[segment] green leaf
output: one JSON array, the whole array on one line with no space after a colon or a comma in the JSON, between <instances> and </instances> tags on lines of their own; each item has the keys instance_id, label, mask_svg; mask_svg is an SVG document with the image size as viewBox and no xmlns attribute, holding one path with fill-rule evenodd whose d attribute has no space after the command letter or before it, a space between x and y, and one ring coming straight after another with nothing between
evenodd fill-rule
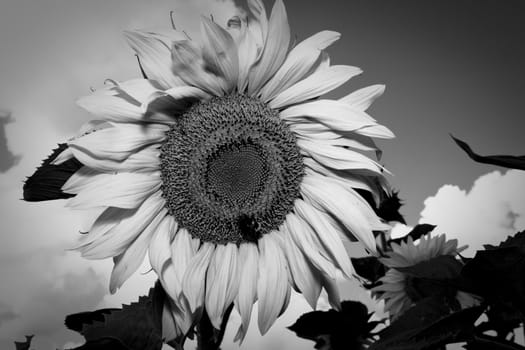
<instances>
[{"instance_id":1,"label":"green leaf","mask_svg":"<svg viewBox=\"0 0 525 350\"><path fill-rule=\"evenodd\" d=\"M426 224L419 224L414 227L409 233L402 237L396 239L392 239L388 242L393 243L400 244L402 242L406 242L410 236L411 237L412 237L413 242L414 241L418 239L422 236L427 234L434 230L435 226L436 225Z\"/></svg>"},{"instance_id":2,"label":"green leaf","mask_svg":"<svg viewBox=\"0 0 525 350\"><path fill-rule=\"evenodd\" d=\"M514 169L525 170L525 156L494 155L490 156L481 156L474 152L471 148L467 143L456 138L451 135L452 139L455 141L458 146L464 150L471 159L479 163L495 165Z\"/></svg>"},{"instance_id":3,"label":"green leaf","mask_svg":"<svg viewBox=\"0 0 525 350\"><path fill-rule=\"evenodd\" d=\"M67 144L59 144L57 148L53 150L51 155L43 161L40 167L38 167L34 174L27 178L23 186L23 200L32 202L71 198L75 195L63 192L61 189L65 182L78 170L83 166L76 158L70 159L58 165L52 165L51 162L68 147Z\"/></svg>"},{"instance_id":4,"label":"green leaf","mask_svg":"<svg viewBox=\"0 0 525 350\"><path fill-rule=\"evenodd\" d=\"M84 313L71 315L66 318L66 325L72 329L77 331L85 337L87 343L73 350L109 349L144 350L160 350L163 344L162 333L162 310L165 299L165 292L157 281L155 287L151 289L149 295L140 297L138 301L129 305L123 305L122 309L113 310L109 309L99 310L92 313Z\"/></svg>"}]
</instances>

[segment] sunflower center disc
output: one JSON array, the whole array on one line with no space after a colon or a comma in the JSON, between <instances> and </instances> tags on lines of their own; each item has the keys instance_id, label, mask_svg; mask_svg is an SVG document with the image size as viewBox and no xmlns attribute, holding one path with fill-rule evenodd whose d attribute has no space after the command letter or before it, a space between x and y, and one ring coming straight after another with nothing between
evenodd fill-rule
<instances>
[{"instance_id":1,"label":"sunflower center disc","mask_svg":"<svg viewBox=\"0 0 525 350\"><path fill-rule=\"evenodd\" d=\"M173 215L180 225L188 230L193 237L220 244L250 242L256 242L262 235L278 228L293 207L293 203L299 196L299 187L303 172L303 162L294 136L278 114L256 99L240 95L231 95L197 103L187 110L168 131L166 140L160 149L160 165L162 181L162 191L168 211Z\"/></svg>"}]
</instances>

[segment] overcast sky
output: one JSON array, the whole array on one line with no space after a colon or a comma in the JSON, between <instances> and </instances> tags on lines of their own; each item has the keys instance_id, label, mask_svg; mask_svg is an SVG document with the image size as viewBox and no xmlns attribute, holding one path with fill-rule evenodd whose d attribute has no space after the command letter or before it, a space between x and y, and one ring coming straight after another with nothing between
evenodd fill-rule
<instances>
[{"instance_id":1,"label":"overcast sky","mask_svg":"<svg viewBox=\"0 0 525 350\"><path fill-rule=\"evenodd\" d=\"M406 203L403 212L412 226L421 221L438 224L438 230L448 233L473 247L489 241L495 243L514 231L525 228L525 201L518 190L525 188L524 172L500 169L472 162L450 141L449 132L465 140L482 154L525 154L524 130L525 88L525 8L520 0L497 1L465 0L350 0L287 0L286 4L293 33L300 40L320 30L329 29L341 32L343 37L329 50L334 64L351 64L365 71L333 94L341 96L355 89L377 83L387 84L386 92L369 111L373 116L394 131L398 138L381 143L384 153L382 161L394 175L390 180ZM122 37L122 30L169 25L169 11L174 9L176 25L197 36L199 14L214 14L215 21L223 23L239 9L231 0L91 0L6 0L0 4L0 217L2 223L0 253L0 348L10 349L13 340L22 340L24 334L36 333L34 349L62 348L67 341L80 341L62 327L65 314L132 301L146 291L156 278L151 274L134 276L116 296L106 294L111 263L86 261L66 249L70 247L83 223L82 217L62 207L64 202L31 204L20 201L22 182L58 142L66 140L89 116L75 106L75 99L88 93L90 87L100 87L106 78L122 80L138 77L136 60ZM309 348L312 344L295 338L285 328L307 307L298 297L290 310L262 341L253 326L243 349ZM366 300L366 295L354 286L344 285L344 295ZM140 271L148 271L147 263Z\"/></svg>"}]
</instances>

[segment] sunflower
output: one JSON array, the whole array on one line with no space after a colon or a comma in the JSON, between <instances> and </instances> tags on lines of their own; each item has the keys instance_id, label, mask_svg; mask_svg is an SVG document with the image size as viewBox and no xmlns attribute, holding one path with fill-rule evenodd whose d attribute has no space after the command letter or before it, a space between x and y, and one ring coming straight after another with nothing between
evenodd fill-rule
<instances>
[{"instance_id":1,"label":"sunflower","mask_svg":"<svg viewBox=\"0 0 525 350\"><path fill-rule=\"evenodd\" d=\"M389 312L393 319L397 317L417 302L427 297L438 294L452 292L462 308L476 304L475 298L467 293L455 290L451 291L450 287L424 281L406 274L396 269L406 267L413 266L419 263L430 260L437 257L447 255L454 256L468 247L464 246L458 248L458 243L457 239L447 240L445 235L439 235L432 237L428 234L421 237L418 244L415 244L411 236L406 241L399 244L394 243L391 245L392 251L387 254L387 258L380 259L389 269L386 273L380 280L383 283L371 289L374 294L385 301L384 309Z\"/></svg>"},{"instance_id":2,"label":"sunflower","mask_svg":"<svg viewBox=\"0 0 525 350\"><path fill-rule=\"evenodd\" d=\"M288 305L291 287L302 293L311 305L315 306L322 288L326 289L334 305L339 303L335 278L341 274L350 277L353 268L341 240L357 239L372 253L376 248L372 231L389 229L356 190L369 191L376 200L388 189L382 166L358 151L378 151L372 138L392 138L393 134L364 111L385 90L381 84L367 87L336 100L319 98L362 72L358 67L331 64L324 50L341 36L336 32L322 31L291 47L290 30L284 5L281 0L276 1L268 18L261 0L248 0L249 15L245 18L233 17L224 28L208 18L202 18L202 42L198 44L184 33L171 28L158 32L128 31L126 37L139 58L144 79L115 82L79 100L79 105L96 116L98 120L87 123L55 160L54 165L74 157L84 165L61 187L64 192L76 195L67 202L69 207L81 209L102 208L101 213L77 247L84 257L92 259L114 258L109 290L114 292L134 273L147 255L171 301L165 305L163 320L167 339L187 334L205 311L214 327L219 328L226 311L233 303L243 319L236 338L242 339L247 331L253 304L258 301L258 326L263 335Z\"/></svg>"}]
</instances>

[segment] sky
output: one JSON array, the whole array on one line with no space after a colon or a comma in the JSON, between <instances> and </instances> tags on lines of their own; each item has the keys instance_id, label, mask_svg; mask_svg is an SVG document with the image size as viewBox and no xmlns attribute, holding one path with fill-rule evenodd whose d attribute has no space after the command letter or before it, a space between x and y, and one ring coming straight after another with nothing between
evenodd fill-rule
<instances>
[{"instance_id":1,"label":"sky","mask_svg":"<svg viewBox=\"0 0 525 350\"><path fill-rule=\"evenodd\" d=\"M386 93L370 108L370 114L396 134L396 138L380 143L384 153L381 161L394 175L388 179L406 203L402 211L410 225L425 222L437 224L436 232L444 232L470 247L471 254L484 243L496 243L515 231L525 229L525 200L516 189L525 189L525 173L473 163L450 139L449 132L466 141L481 154L525 154L522 132L525 128L522 112L525 108L525 40L525 7L520 0L433 0L359 0L343 1L287 0L286 5L292 30L298 41L323 29L339 31L343 37L329 49L333 64L348 64L360 67L365 72L330 95L342 96L358 88L379 83L386 84ZM241 0L155 0L146 2L137 0L6 0L0 4L0 193L1 246L0 259L0 348L8 349L26 334L36 334L34 342L36 350L72 346L82 340L63 328L63 317L70 313L126 303L145 293L155 280L146 263L118 293L109 296L108 284L111 265L110 261L86 261L70 250L78 233L88 221L81 215L64 208L64 202L28 203L20 201L22 182L58 142L66 141L90 115L75 106L75 99L88 93L91 87L100 87L105 79L125 80L139 76L136 62L122 35L122 30L169 26L169 12L173 9L175 24L197 38L199 16L213 14L216 21L223 24L244 5ZM295 296L290 309L262 339L253 326L242 349L311 348L311 343L296 338L285 328L308 309L302 298ZM341 286L345 297L356 298L372 305L367 295L352 281ZM234 329L229 327L224 348L239 348L231 344ZM232 326L240 321L233 315Z\"/></svg>"}]
</instances>

